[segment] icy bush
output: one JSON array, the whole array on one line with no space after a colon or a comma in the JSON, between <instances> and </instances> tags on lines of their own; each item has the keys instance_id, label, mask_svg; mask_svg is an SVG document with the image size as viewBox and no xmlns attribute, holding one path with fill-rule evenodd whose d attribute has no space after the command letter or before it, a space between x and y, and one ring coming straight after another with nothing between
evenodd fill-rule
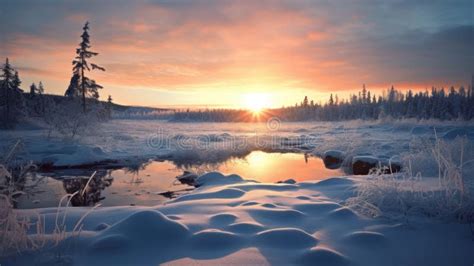
<instances>
[{"instance_id":1,"label":"icy bush","mask_svg":"<svg viewBox=\"0 0 474 266\"><path fill-rule=\"evenodd\" d=\"M48 135L51 135L54 131L68 138L73 138L78 135L83 135L97 128L99 123L107 119L108 116L104 108L98 103L89 105L90 110L84 114L81 103L74 99L68 99L68 100L58 104L53 102L50 103L45 113L44 121L48 126L49 130Z\"/></svg>"},{"instance_id":2,"label":"icy bush","mask_svg":"<svg viewBox=\"0 0 474 266\"><path fill-rule=\"evenodd\" d=\"M19 171L14 174L8 170L5 166L0 164L0 181L1 185L0 198L0 256L4 256L16 252L33 249L42 246L41 241L35 240L27 233L31 226L36 225L37 234L42 230L41 219L37 219L36 223L32 223L29 217L19 215L17 211L14 208L15 197L23 193L17 189L14 181L25 178L26 171Z\"/></svg>"},{"instance_id":3,"label":"icy bush","mask_svg":"<svg viewBox=\"0 0 474 266\"><path fill-rule=\"evenodd\" d=\"M365 181L361 182L357 189L357 195L347 200L347 204L362 213L369 216L385 216L393 218L407 218L412 215L424 215L444 219L455 219L470 223L474 222L473 173L472 169L466 172L465 165L472 163L465 158L472 158L473 150L472 144L465 139L461 138L451 142L436 139L432 142L418 143L411 156L405 155L406 171L400 174L384 175L381 171L375 172ZM425 169L434 168L437 178L429 178L420 171L416 171L414 165L419 169Z\"/></svg>"},{"instance_id":4,"label":"icy bush","mask_svg":"<svg viewBox=\"0 0 474 266\"><path fill-rule=\"evenodd\" d=\"M21 163L15 160L15 155L21 147L21 142L17 141L13 146L0 161L0 257L7 256L24 251L35 250L44 248L48 243L51 248L55 246L70 236L80 234L85 217L99 205L92 208L81 217L79 219L68 234L67 231L66 219L69 206L72 198L77 195L83 195L87 187L94 175L91 176L88 182L83 190L70 194L65 195L60 202L56 214L56 221L54 230L51 235L45 235L44 221L45 217L34 211L30 211L30 214L22 215L19 211L15 209L16 199L19 195L25 194L22 184L30 173L35 167L29 163ZM67 201L66 206L62 206L62 201ZM60 248L58 252L63 252Z\"/></svg>"}]
</instances>

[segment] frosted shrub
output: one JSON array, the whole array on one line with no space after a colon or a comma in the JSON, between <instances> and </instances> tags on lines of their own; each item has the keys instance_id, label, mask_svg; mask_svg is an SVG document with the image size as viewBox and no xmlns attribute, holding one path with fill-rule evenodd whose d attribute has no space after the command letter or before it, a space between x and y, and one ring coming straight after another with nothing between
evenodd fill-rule
<instances>
[{"instance_id":1,"label":"frosted shrub","mask_svg":"<svg viewBox=\"0 0 474 266\"><path fill-rule=\"evenodd\" d=\"M14 208L15 197L23 192L16 190L15 181L20 178L24 178L25 172L19 172L20 174L13 175L4 165L0 165L0 180L1 184L0 199L0 256L5 256L16 252L20 252L25 250L29 250L41 247L43 244L39 239L35 239L30 235L28 234L28 230L35 224L37 233L37 234L41 234L43 226L39 217L34 224L28 216L20 216Z\"/></svg>"},{"instance_id":2,"label":"frosted shrub","mask_svg":"<svg viewBox=\"0 0 474 266\"><path fill-rule=\"evenodd\" d=\"M438 139L431 143L425 142L412 151L413 157L405 156L405 172L400 174L385 175L376 170L366 181L360 183L357 189L357 196L347 200L347 204L363 214L370 216L386 216L392 218L407 218L412 215L422 215L445 219L455 219L465 222L472 223L474 218L473 180L472 169L465 169L465 166L472 163L464 158L472 158L473 146L464 138L459 138L454 141L448 142ZM437 178L423 178L422 172L414 172L412 159L425 157L421 164L428 164L430 168L435 167Z\"/></svg>"},{"instance_id":3,"label":"frosted shrub","mask_svg":"<svg viewBox=\"0 0 474 266\"><path fill-rule=\"evenodd\" d=\"M52 103L47 109L44 119L49 128L48 136L52 134L50 133L56 132L68 138L73 138L78 135L83 135L96 128L99 123L100 122L106 119L106 115L102 106L98 103L93 105L89 105L90 109L88 112L84 113L80 102L74 99L70 99L59 104Z\"/></svg>"},{"instance_id":4,"label":"frosted shrub","mask_svg":"<svg viewBox=\"0 0 474 266\"><path fill-rule=\"evenodd\" d=\"M91 176L83 190L63 196L56 211L55 229L50 236L45 233L44 221L45 217L34 211L22 215L19 211L15 209L16 198L20 195L25 193L22 186L17 184L23 182L34 167L30 164L21 164L14 160L16 154L21 147L21 143L19 140L2 159L0 162L0 257L7 256L24 251L28 251L42 249L48 246L55 247L60 243L72 236L76 236L81 233L84 219L96 208L101 205L96 205L83 215L79 219L71 228L67 228L67 214L70 207L71 199L76 196L83 195L95 173ZM56 252L64 252L64 246ZM61 206L63 202L66 202L65 206Z\"/></svg>"},{"instance_id":5,"label":"frosted shrub","mask_svg":"<svg viewBox=\"0 0 474 266\"><path fill-rule=\"evenodd\" d=\"M0 162L0 256L4 256L12 253L39 247L41 243L32 239L28 234L28 231L33 224L29 218L25 216L20 216L14 207L16 197L24 193L21 189L21 184L25 179L28 174L34 167L32 164L22 164L15 160L15 155L22 147L21 142L17 141L7 153L3 157ZM36 225L37 226L37 232L41 232L41 219L37 219Z\"/></svg>"}]
</instances>

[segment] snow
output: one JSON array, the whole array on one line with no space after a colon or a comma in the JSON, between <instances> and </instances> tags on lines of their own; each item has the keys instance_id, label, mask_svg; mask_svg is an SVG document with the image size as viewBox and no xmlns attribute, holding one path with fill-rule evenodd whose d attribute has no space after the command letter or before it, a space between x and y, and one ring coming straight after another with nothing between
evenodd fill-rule
<instances>
[{"instance_id":1,"label":"snow","mask_svg":"<svg viewBox=\"0 0 474 266\"><path fill-rule=\"evenodd\" d=\"M443 139L450 140L452 140L458 137L462 137L465 136L471 139L474 139L474 129L470 128L456 128L450 130L443 135Z\"/></svg>"},{"instance_id":2,"label":"snow","mask_svg":"<svg viewBox=\"0 0 474 266\"><path fill-rule=\"evenodd\" d=\"M233 157L242 157L256 150L282 152L294 152L309 153L321 157L328 151L338 151L344 153L346 161L350 164L352 156L370 155L377 158L399 156L404 164L411 151L413 142L418 139L433 140L435 133L447 141L454 141L456 136L467 136L469 142L473 143L474 125L467 123L441 123L433 122L425 125L419 122L395 122L391 123L369 122L350 122L282 123L276 132L263 123L178 123L150 120L112 120L87 136L79 136L72 140L56 135L49 137L47 130L22 128L14 131L0 130L0 150L5 150L18 139L22 139L25 149L24 158L42 164L60 167L96 164L102 162L120 164L134 164L152 159L170 159L178 163L197 162L218 163ZM305 128L304 135L299 134Z\"/></svg>"},{"instance_id":3,"label":"snow","mask_svg":"<svg viewBox=\"0 0 474 266\"><path fill-rule=\"evenodd\" d=\"M383 265L463 265L474 260L474 244L466 224L444 222L413 217L408 225L395 220L380 218L367 218L344 206L344 200L348 197L346 192L354 190L361 181L347 177L334 178L318 182L307 182L293 184L266 184L234 178L235 182L217 183L208 176L205 183L194 192L171 201L164 205L152 207L109 207L97 208L85 217L81 233L72 235L56 247L50 247L16 256L0 259L2 265L22 265L40 262L47 266L58 261L57 255L73 264L86 265L155 265L159 264L180 265L255 265ZM67 210L66 223L68 233L73 227L89 208L73 208ZM38 210L48 224L54 221L56 209L48 208ZM20 214L34 216L34 210L21 210ZM46 233L51 234L53 229L47 226Z\"/></svg>"},{"instance_id":4,"label":"snow","mask_svg":"<svg viewBox=\"0 0 474 266\"><path fill-rule=\"evenodd\" d=\"M0 256L0 265L52 265L61 263L83 265L292 265L469 265L474 262L474 240L468 224L453 220L441 220L424 216L420 213L399 213L399 219L384 215L369 218L349 203L373 178L360 176L342 176L319 181L296 182L289 180L278 183L260 183L240 176L211 172L195 178L197 189L156 207L130 206L87 208L43 208L18 211L18 215L35 221L39 215L44 218L44 234L36 235L34 228L28 232L33 239L57 239L54 231L56 216L63 217L68 238L64 239L56 246L47 245L36 251L24 251L21 255ZM167 123L163 122L115 120L106 124L93 136L69 140L55 136L48 138L45 130L0 131L0 148L5 148L17 138L23 139L24 149L23 158L39 162L48 162L57 166L73 166L97 163L106 160L120 164L167 157L177 162L221 162L229 158L241 156L255 150L306 152L317 156L343 154L345 162L388 163L403 164L405 173L428 177L427 183L435 183L438 170L434 150L425 142L435 142L434 136L441 136L446 142L441 151L453 162L459 161L460 147L465 147L463 173L472 180L473 126L466 124L417 123L405 122L284 123L276 133L262 124ZM394 190L393 184L398 181L393 174L393 182L381 187L374 183L373 189L388 189L380 192L381 197L392 197L386 191L397 193L414 189L403 184ZM76 223L82 219L81 230L74 230ZM400 196L392 201L407 199Z\"/></svg>"}]
</instances>

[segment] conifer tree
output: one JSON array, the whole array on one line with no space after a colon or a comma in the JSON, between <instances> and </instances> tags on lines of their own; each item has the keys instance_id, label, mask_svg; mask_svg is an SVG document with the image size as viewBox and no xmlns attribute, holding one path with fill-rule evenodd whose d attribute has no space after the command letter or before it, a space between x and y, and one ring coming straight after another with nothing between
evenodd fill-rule
<instances>
[{"instance_id":1,"label":"conifer tree","mask_svg":"<svg viewBox=\"0 0 474 266\"><path fill-rule=\"evenodd\" d=\"M40 81L38 86L37 88L37 92L39 95L43 95L44 93L44 87L42 83L42 81Z\"/></svg>"},{"instance_id":2,"label":"conifer tree","mask_svg":"<svg viewBox=\"0 0 474 266\"><path fill-rule=\"evenodd\" d=\"M21 82L17 71L14 70L10 64L8 58L6 58L6 61L1 70L0 77L0 99L1 123L0 123L2 127L13 127L23 113L23 106L24 108L23 100L22 91L19 86L20 86Z\"/></svg>"},{"instance_id":3,"label":"conifer tree","mask_svg":"<svg viewBox=\"0 0 474 266\"><path fill-rule=\"evenodd\" d=\"M107 101L106 109L107 115L109 119L112 117L112 112L113 100L111 96L112 95L109 95Z\"/></svg>"},{"instance_id":4,"label":"conifer tree","mask_svg":"<svg viewBox=\"0 0 474 266\"><path fill-rule=\"evenodd\" d=\"M30 86L30 92L29 94L30 98L34 98L38 89L35 84L36 83L32 83Z\"/></svg>"},{"instance_id":5,"label":"conifer tree","mask_svg":"<svg viewBox=\"0 0 474 266\"><path fill-rule=\"evenodd\" d=\"M90 97L94 99L98 99L99 95L98 90L104 87L98 84L93 80L85 76L85 71L90 71L96 69L103 71L105 71L104 68L93 63L89 64L88 60L93 57L98 55L98 53L89 50L91 47L90 43L89 26L89 22L86 22L83 28L83 32L81 36L82 41L81 42L76 50L76 58L72 61L73 67L73 76L71 77L70 84L65 94L66 96L73 97L80 97L82 101L82 107L84 114L86 111L86 98Z\"/></svg>"}]
</instances>

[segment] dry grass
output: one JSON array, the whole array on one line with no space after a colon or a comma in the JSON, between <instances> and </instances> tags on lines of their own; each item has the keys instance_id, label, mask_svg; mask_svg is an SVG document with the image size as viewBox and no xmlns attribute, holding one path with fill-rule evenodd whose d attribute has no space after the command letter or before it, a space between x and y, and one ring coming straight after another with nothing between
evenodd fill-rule
<instances>
[{"instance_id":1,"label":"dry grass","mask_svg":"<svg viewBox=\"0 0 474 266\"><path fill-rule=\"evenodd\" d=\"M82 191L78 191L72 194L68 194L62 197L57 208L54 231L50 234L45 233L45 217L32 210L27 214L22 215L15 207L16 198L20 195L25 194L16 184L18 180L24 180L34 167L30 164L21 165L13 160L16 153L22 144L18 141L9 151L0 163L0 257L7 256L26 251L32 251L47 248L52 248L56 247L62 242L72 236L77 236L81 234L84 219L97 207L101 205L96 205L83 215L79 219L71 228L67 228L67 217L70 206L71 200L74 196L83 194L87 187ZM61 247L55 251L59 258L67 247ZM88 184L95 174L95 172L89 179ZM63 202L66 202L64 207Z\"/></svg>"},{"instance_id":2,"label":"dry grass","mask_svg":"<svg viewBox=\"0 0 474 266\"><path fill-rule=\"evenodd\" d=\"M413 173L412 160L407 160L404 173L385 175L380 171L375 172L357 187L357 196L347 200L348 205L363 214L369 216L382 216L391 218L408 220L410 216L425 216L451 220L455 219L459 221L471 223L474 221L474 200L472 196L472 172L467 175L463 168L466 164L466 153L472 154L472 146L467 145L468 141L464 138L460 138L454 141L447 142L437 138L429 144L426 141L423 156L431 157L436 162L437 180L432 178L423 178L421 172Z\"/></svg>"}]
</instances>

